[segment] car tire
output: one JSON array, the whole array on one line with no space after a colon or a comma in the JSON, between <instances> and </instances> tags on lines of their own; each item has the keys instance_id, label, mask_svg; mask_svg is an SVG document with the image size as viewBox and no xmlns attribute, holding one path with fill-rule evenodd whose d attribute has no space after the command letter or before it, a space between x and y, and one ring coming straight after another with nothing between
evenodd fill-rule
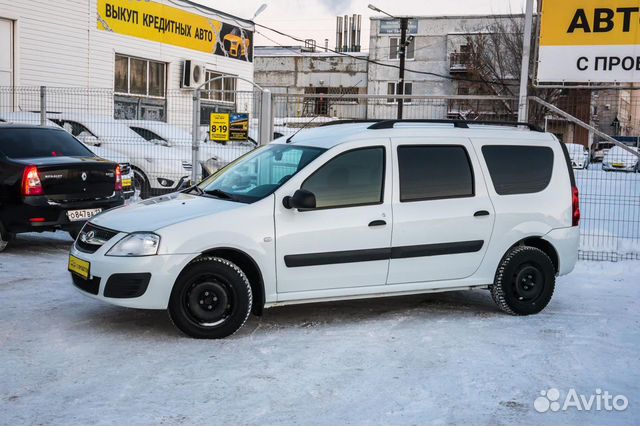
<instances>
[{"instance_id":1,"label":"car tire","mask_svg":"<svg viewBox=\"0 0 640 426\"><path fill-rule=\"evenodd\" d=\"M0 222L0 252L4 251L7 247L9 243L10 237L9 233L5 230L4 226Z\"/></svg>"},{"instance_id":2,"label":"car tire","mask_svg":"<svg viewBox=\"0 0 640 426\"><path fill-rule=\"evenodd\" d=\"M134 188L134 193L133 197L137 197L140 199L145 199L150 197L150 185L147 178L144 173L138 170L134 169L134 180L133 184Z\"/></svg>"},{"instance_id":3,"label":"car tire","mask_svg":"<svg viewBox=\"0 0 640 426\"><path fill-rule=\"evenodd\" d=\"M226 337L233 334L244 325L251 311L252 305L252 294L250 284L245 274L237 265L223 258L205 256L192 261L183 271L177 279L171 294L168 309L169 315L174 325L188 336L203 339L217 339Z\"/></svg>"},{"instance_id":4,"label":"car tire","mask_svg":"<svg viewBox=\"0 0 640 426\"><path fill-rule=\"evenodd\" d=\"M509 251L502 260L496 272L494 283L490 287L491 294L494 301L501 310L512 315L529 315L538 313L544 309L551 299L555 288L555 268L549 256L538 248L527 246L518 246Z\"/></svg>"}]
</instances>

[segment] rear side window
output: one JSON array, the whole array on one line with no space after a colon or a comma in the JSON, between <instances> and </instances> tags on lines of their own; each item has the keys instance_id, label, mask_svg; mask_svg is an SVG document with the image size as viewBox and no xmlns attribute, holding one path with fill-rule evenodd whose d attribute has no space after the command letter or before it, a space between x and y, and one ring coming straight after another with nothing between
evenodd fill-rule
<instances>
[{"instance_id":1,"label":"rear side window","mask_svg":"<svg viewBox=\"0 0 640 426\"><path fill-rule=\"evenodd\" d=\"M93 153L68 133L62 130L58 130L49 128L16 128L8 129L0 129L0 150L6 157L17 159L50 157L61 156L94 157Z\"/></svg>"},{"instance_id":2,"label":"rear side window","mask_svg":"<svg viewBox=\"0 0 640 426\"><path fill-rule=\"evenodd\" d=\"M322 166L303 183L300 188L313 192L316 198L316 208L333 208L357 206L382 203L383 199L385 151L383 147L373 147L353 150L338 155Z\"/></svg>"},{"instance_id":3,"label":"rear side window","mask_svg":"<svg viewBox=\"0 0 640 426\"><path fill-rule=\"evenodd\" d=\"M400 201L405 202L449 198L470 197L474 196L474 179L472 169L466 149L461 146L413 146L398 146L398 154L400 185Z\"/></svg>"},{"instance_id":4,"label":"rear side window","mask_svg":"<svg viewBox=\"0 0 640 426\"><path fill-rule=\"evenodd\" d=\"M554 159L553 150L548 147L521 146L487 145L481 149L497 194L502 195L524 194L540 192L547 187L551 179Z\"/></svg>"}]
</instances>

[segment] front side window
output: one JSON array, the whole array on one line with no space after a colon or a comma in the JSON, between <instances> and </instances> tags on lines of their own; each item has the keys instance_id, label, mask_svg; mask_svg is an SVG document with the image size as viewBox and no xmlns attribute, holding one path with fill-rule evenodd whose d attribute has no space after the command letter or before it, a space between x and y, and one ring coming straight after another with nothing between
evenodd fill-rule
<instances>
[{"instance_id":1,"label":"front side window","mask_svg":"<svg viewBox=\"0 0 640 426\"><path fill-rule=\"evenodd\" d=\"M401 202L467 197L474 197L474 179L472 169L466 149L461 146L442 146L438 145L428 146L398 146L399 181Z\"/></svg>"},{"instance_id":2,"label":"front side window","mask_svg":"<svg viewBox=\"0 0 640 426\"><path fill-rule=\"evenodd\" d=\"M482 152L494 186L496 193L500 195L526 194L540 192L547 187L551 179L554 159L553 150L548 147L495 145L482 146Z\"/></svg>"},{"instance_id":3,"label":"front side window","mask_svg":"<svg viewBox=\"0 0 640 426\"><path fill-rule=\"evenodd\" d=\"M209 178L198 184L198 188L206 195L229 200L247 203L255 202L271 194L326 150L320 148L275 144L271 144L256 149L215 173Z\"/></svg>"},{"instance_id":4,"label":"front side window","mask_svg":"<svg viewBox=\"0 0 640 426\"><path fill-rule=\"evenodd\" d=\"M331 208L375 204L383 203L383 192L385 152L383 147L373 147L350 151L341 154L330 160L320 168L303 183L301 188L310 191L316 196L316 208Z\"/></svg>"}]
</instances>

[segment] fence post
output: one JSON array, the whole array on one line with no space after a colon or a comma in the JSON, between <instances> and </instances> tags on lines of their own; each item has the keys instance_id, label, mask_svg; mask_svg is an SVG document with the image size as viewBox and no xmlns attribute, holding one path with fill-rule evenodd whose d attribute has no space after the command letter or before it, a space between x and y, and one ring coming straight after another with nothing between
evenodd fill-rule
<instances>
[{"instance_id":1,"label":"fence post","mask_svg":"<svg viewBox=\"0 0 640 426\"><path fill-rule=\"evenodd\" d=\"M273 138L273 115L272 106L273 100L270 90L266 89L261 92L260 116L258 141L259 145L267 145Z\"/></svg>"},{"instance_id":2,"label":"fence post","mask_svg":"<svg viewBox=\"0 0 640 426\"><path fill-rule=\"evenodd\" d=\"M47 109L46 88L46 86L40 86L40 126L45 127L46 127L46 122L47 118L46 113Z\"/></svg>"},{"instance_id":3,"label":"fence post","mask_svg":"<svg viewBox=\"0 0 640 426\"><path fill-rule=\"evenodd\" d=\"M192 184L196 184L199 180L199 174L200 170L199 161L199 137L200 115L200 90L199 88L194 91L193 100L192 127L192 177L191 175Z\"/></svg>"}]
</instances>

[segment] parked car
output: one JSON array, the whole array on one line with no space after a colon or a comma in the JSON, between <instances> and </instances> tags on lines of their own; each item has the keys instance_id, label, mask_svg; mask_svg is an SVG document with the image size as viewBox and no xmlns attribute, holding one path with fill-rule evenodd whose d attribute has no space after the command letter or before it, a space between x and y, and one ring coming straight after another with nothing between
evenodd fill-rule
<instances>
[{"instance_id":1,"label":"parked car","mask_svg":"<svg viewBox=\"0 0 640 426\"><path fill-rule=\"evenodd\" d=\"M568 151L572 166L575 169L588 169L590 161L590 156L588 151L583 145L579 144L567 143L566 146Z\"/></svg>"},{"instance_id":2,"label":"parked car","mask_svg":"<svg viewBox=\"0 0 640 426\"><path fill-rule=\"evenodd\" d=\"M591 152L591 162L601 162L606 154L615 144L608 142L598 142L592 145Z\"/></svg>"},{"instance_id":3,"label":"parked car","mask_svg":"<svg viewBox=\"0 0 640 426\"><path fill-rule=\"evenodd\" d=\"M640 172L639 157L616 145L615 147L611 148L604 157L602 165L602 169L606 171L617 171L636 172ZM628 147L637 152L638 148Z\"/></svg>"},{"instance_id":4,"label":"parked car","mask_svg":"<svg viewBox=\"0 0 640 426\"><path fill-rule=\"evenodd\" d=\"M65 230L75 237L86 220L103 211L123 204L122 183L119 164L98 157L68 133L56 128L13 124L0 124L0 251L6 247L11 236L18 233Z\"/></svg>"},{"instance_id":5,"label":"parked car","mask_svg":"<svg viewBox=\"0 0 640 426\"><path fill-rule=\"evenodd\" d=\"M146 140L158 144L169 147L180 147L191 154L192 144L192 138L191 133L180 127L162 122L146 120L119 120L126 124L134 131ZM230 162L254 148L254 145L240 144L231 144L223 145L212 142L207 142L204 138L198 145L200 153L200 162L203 178L213 173Z\"/></svg>"},{"instance_id":6,"label":"parked car","mask_svg":"<svg viewBox=\"0 0 640 426\"><path fill-rule=\"evenodd\" d=\"M131 167L129 159L123 155L100 146L93 146L89 148L97 156L107 160L118 163L120 167L122 178L123 194L126 200L134 195L133 179L134 179L133 171ZM37 126L41 124L41 117L39 113L27 112L9 112L5 113L0 113L0 122L19 124L25 124ZM46 119L44 124L48 127L60 128L59 125L48 119Z\"/></svg>"},{"instance_id":7,"label":"parked car","mask_svg":"<svg viewBox=\"0 0 640 426\"><path fill-rule=\"evenodd\" d=\"M134 186L137 196L144 199L152 196L165 194L181 189L190 182L191 162L190 153L179 147L168 147L148 142L133 131L126 125L112 118L104 116L87 114L56 114L50 113L47 117L70 132L82 142L91 147L104 147L130 157L134 177Z\"/></svg>"},{"instance_id":8,"label":"parked car","mask_svg":"<svg viewBox=\"0 0 640 426\"><path fill-rule=\"evenodd\" d=\"M243 325L251 311L259 315L264 308L286 304L398 295L488 287L498 307L509 314L524 315L539 313L552 298L556 276L569 273L577 261L580 216L578 194L566 147L549 133L471 123L405 123L395 120L332 125L303 131L291 140L279 139L248 154L197 185L184 191L127 206L91 219L70 251L70 269L74 284L83 294L120 306L150 309L167 309L175 325L191 337L220 338L232 334Z\"/></svg>"}]
</instances>

